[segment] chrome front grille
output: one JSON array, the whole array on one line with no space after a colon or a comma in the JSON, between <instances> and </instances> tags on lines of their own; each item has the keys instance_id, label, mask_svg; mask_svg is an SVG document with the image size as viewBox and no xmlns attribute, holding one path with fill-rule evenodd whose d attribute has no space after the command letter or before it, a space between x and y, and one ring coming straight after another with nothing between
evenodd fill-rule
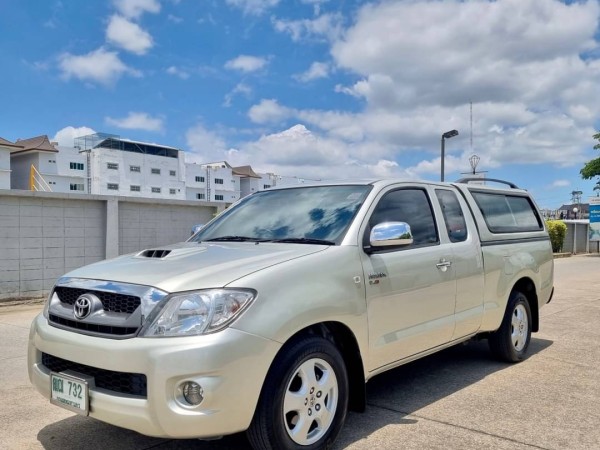
<instances>
[{"instance_id":1,"label":"chrome front grille","mask_svg":"<svg viewBox=\"0 0 600 450\"><path fill-rule=\"evenodd\" d=\"M82 334L115 339L124 339L134 337L139 333L145 319L159 302L167 296L166 292L147 286L96 280L69 278L60 278L57 283L50 298L48 308L48 319L50 324L55 327Z\"/></svg>"},{"instance_id":2,"label":"chrome front grille","mask_svg":"<svg viewBox=\"0 0 600 450\"><path fill-rule=\"evenodd\" d=\"M73 305L79 296L87 293L91 293L97 296L102 303L104 310L112 312L132 314L141 304L141 299L135 296L103 291L96 291L76 288L57 286L54 291L58 296L61 302L69 305Z\"/></svg>"}]
</instances>

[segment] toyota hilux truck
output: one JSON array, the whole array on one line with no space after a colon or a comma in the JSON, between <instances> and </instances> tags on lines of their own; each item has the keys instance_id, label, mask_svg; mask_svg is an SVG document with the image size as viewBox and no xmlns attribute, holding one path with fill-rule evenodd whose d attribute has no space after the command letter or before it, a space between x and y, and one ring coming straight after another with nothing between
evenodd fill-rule
<instances>
[{"instance_id":1,"label":"toyota hilux truck","mask_svg":"<svg viewBox=\"0 0 600 450\"><path fill-rule=\"evenodd\" d=\"M76 269L56 281L42 312L32 323L28 348L28 366L31 383L53 404L107 423L157 437L208 439L244 431L254 449L329 449L343 426L348 410L364 410L367 381L379 373L476 337L488 339L492 354L504 361L517 362L525 359L532 333L539 330L539 309L553 298L553 254L544 221L529 192L509 183L498 188L462 181L451 183L381 180L269 189L244 198L212 220L186 242L144 250Z\"/></svg>"}]
</instances>

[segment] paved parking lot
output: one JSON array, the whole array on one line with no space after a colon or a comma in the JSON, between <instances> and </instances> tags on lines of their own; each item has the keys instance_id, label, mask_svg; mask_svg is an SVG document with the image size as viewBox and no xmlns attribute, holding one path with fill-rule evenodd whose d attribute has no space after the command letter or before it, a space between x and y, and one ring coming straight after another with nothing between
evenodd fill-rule
<instances>
[{"instance_id":1,"label":"paved parking lot","mask_svg":"<svg viewBox=\"0 0 600 450\"><path fill-rule=\"evenodd\" d=\"M490 358L486 342L474 342L456 347L376 377L368 385L368 407L365 414L351 413L335 449L531 449L600 449L600 258L582 256L556 260L556 290L554 300L542 309L541 331L532 338L531 357L521 364L511 365L496 362ZM245 449L249 447L244 435L237 435L210 442L191 440L176 441L151 438L75 415L50 404L29 385L26 372L26 346L29 324L42 306L0 307L0 448L13 449L183 449L218 450Z\"/></svg>"}]
</instances>

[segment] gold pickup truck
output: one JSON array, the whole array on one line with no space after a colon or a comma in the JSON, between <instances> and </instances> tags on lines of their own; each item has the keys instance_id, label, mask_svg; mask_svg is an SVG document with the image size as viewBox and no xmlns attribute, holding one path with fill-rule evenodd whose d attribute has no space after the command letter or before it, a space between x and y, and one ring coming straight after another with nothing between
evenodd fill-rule
<instances>
[{"instance_id":1,"label":"gold pickup truck","mask_svg":"<svg viewBox=\"0 0 600 450\"><path fill-rule=\"evenodd\" d=\"M487 338L492 352L503 361L518 362L525 358L532 333L539 330L539 309L551 299L553 291L553 256L545 224L529 193L509 183L506 189L463 183L437 183L384 180L271 189L246 197L207 224L185 243L151 249L82 267L57 281L41 314L32 322L27 363L32 384L54 404L146 435L181 438L211 438L246 430L254 449L329 449L343 426L348 410L364 410L366 382L376 374L475 337Z\"/></svg>"}]
</instances>

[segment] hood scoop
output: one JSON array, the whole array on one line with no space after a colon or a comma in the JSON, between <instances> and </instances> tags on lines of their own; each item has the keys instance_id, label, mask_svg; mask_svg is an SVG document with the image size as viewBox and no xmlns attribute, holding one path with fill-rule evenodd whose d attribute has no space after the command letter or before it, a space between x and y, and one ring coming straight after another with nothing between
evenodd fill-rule
<instances>
[{"instance_id":1,"label":"hood scoop","mask_svg":"<svg viewBox=\"0 0 600 450\"><path fill-rule=\"evenodd\" d=\"M160 259L165 257L169 255L171 252L171 250L157 249L148 249L150 250L145 250L141 252L138 256L148 258L156 258Z\"/></svg>"}]
</instances>

